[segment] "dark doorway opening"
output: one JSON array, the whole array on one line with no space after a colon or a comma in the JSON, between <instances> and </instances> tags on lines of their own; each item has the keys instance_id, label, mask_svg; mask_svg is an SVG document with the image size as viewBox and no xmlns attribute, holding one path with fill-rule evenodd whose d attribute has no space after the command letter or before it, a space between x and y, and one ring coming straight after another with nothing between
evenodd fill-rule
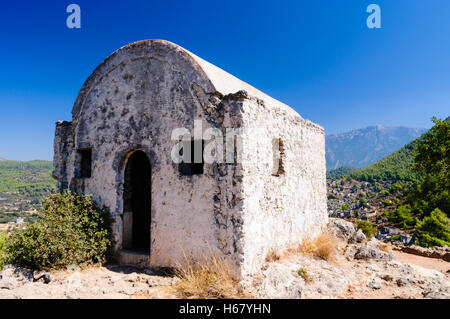
<instances>
[{"instance_id":1,"label":"dark doorway opening","mask_svg":"<svg viewBox=\"0 0 450 319\"><path fill-rule=\"evenodd\" d=\"M135 151L129 158L125 169L124 198L124 248L149 253L150 249L151 200L151 166L147 155L141 151Z\"/></svg>"}]
</instances>

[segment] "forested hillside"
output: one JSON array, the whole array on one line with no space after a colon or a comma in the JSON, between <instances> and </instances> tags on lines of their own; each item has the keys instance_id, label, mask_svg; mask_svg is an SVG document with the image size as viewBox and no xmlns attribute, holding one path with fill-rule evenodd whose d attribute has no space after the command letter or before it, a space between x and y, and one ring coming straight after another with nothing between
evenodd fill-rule
<instances>
[{"instance_id":1,"label":"forested hillside","mask_svg":"<svg viewBox=\"0 0 450 319\"><path fill-rule=\"evenodd\" d=\"M358 170L358 168L350 166L343 166L336 169L331 170L327 171L326 175L327 179L333 179L339 177L343 175L348 175Z\"/></svg>"},{"instance_id":2,"label":"forested hillside","mask_svg":"<svg viewBox=\"0 0 450 319\"><path fill-rule=\"evenodd\" d=\"M409 181L420 178L417 172L413 171L413 165L416 152L414 147L415 141L413 141L375 163L367 167L351 173L351 177L363 181L379 181L383 180L398 181Z\"/></svg>"},{"instance_id":3,"label":"forested hillside","mask_svg":"<svg viewBox=\"0 0 450 319\"><path fill-rule=\"evenodd\" d=\"M53 168L51 161L44 161L40 160L24 162L4 160L0 160L0 223L12 222L20 218L27 220L35 216L34 211L39 208L40 200L55 189L56 181L50 176Z\"/></svg>"},{"instance_id":4,"label":"forested hillside","mask_svg":"<svg viewBox=\"0 0 450 319\"><path fill-rule=\"evenodd\" d=\"M42 195L47 193L53 189L56 181L51 176L51 172L53 168L51 161L43 161L39 160L26 162L12 161L3 160L5 161L0 161L0 193L19 191L17 192L28 197L32 197Z\"/></svg>"}]
</instances>

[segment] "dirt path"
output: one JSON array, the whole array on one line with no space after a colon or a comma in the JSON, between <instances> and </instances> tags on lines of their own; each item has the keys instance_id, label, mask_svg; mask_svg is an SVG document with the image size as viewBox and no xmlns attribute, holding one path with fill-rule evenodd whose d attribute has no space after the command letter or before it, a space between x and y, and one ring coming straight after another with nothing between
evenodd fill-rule
<instances>
[{"instance_id":1,"label":"dirt path","mask_svg":"<svg viewBox=\"0 0 450 319\"><path fill-rule=\"evenodd\" d=\"M450 263L445 261L441 259L434 258L430 258L416 255L406 253L398 251L394 251L397 259L398 260L405 263L410 264L416 265L424 268L433 269L441 272L445 274L448 272L450 273Z\"/></svg>"}]
</instances>

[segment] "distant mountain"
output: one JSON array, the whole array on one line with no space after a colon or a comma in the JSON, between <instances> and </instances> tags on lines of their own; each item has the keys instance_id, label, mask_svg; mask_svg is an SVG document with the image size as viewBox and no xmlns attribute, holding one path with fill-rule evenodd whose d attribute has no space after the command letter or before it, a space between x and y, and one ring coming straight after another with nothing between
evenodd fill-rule
<instances>
[{"instance_id":1,"label":"distant mountain","mask_svg":"<svg viewBox=\"0 0 450 319\"><path fill-rule=\"evenodd\" d=\"M6 159L0 157L0 163L2 161L6 161Z\"/></svg>"},{"instance_id":2,"label":"distant mountain","mask_svg":"<svg viewBox=\"0 0 450 319\"><path fill-rule=\"evenodd\" d=\"M428 130L427 129L399 127L389 127L378 125L342 133L330 135L326 136L326 155L327 169L330 170L338 168L342 166L350 166L360 168L365 167L392 153L413 140L419 137Z\"/></svg>"},{"instance_id":3,"label":"distant mountain","mask_svg":"<svg viewBox=\"0 0 450 319\"><path fill-rule=\"evenodd\" d=\"M375 163L354 172L349 175L356 179L365 181L380 180L389 180L393 181L406 180L411 180L421 178L418 174L412 170L412 165L413 165L416 153L414 146L415 141L412 141L391 154L383 158Z\"/></svg>"}]
</instances>

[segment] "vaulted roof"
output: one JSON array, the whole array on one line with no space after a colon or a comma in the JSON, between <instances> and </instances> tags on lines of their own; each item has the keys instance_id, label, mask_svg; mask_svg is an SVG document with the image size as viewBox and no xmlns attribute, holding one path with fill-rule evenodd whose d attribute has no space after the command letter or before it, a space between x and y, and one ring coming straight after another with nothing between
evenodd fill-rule
<instances>
[{"instance_id":1,"label":"vaulted roof","mask_svg":"<svg viewBox=\"0 0 450 319\"><path fill-rule=\"evenodd\" d=\"M72 112L73 116L77 116L80 112L86 97L92 86L100 80L103 75L127 60L134 59L141 57L159 57L181 65L181 69L186 72L191 80L202 86L207 93L218 92L224 95L235 93L244 89L249 95L262 99L267 107L280 108L290 113L294 112L296 116L299 116L297 112L285 104L275 99L216 66L204 60L187 50L171 42L164 40L142 40L122 47L114 52L99 65L86 81L80 91L73 108Z\"/></svg>"}]
</instances>

